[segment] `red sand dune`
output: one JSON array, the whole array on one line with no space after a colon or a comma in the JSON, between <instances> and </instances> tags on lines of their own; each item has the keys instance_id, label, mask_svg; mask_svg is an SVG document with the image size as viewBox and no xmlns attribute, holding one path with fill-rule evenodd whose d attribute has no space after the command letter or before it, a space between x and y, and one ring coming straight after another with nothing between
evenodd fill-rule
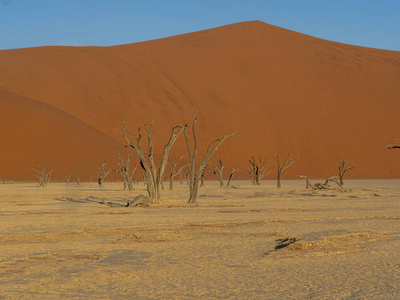
<instances>
[{"instance_id":1,"label":"red sand dune","mask_svg":"<svg viewBox=\"0 0 400 300\"><path fill-rule=\"evenodd\" d=\"M89 173L96 170L102 160L114 154L117 141L89 126L77 119L47 104L12 94L5 91L0 91L1 123L0 131L1 141L1 179L26 180L32 179L33 173L32 167L38 169L38 165L44 166L48 164L48 169L54 169L56 178L65 180L65 176L71 175L73 181L78 176L96 176Z\"/></svg>"},{"instance_id":2,"label":"red sand dune","mask_svg":"<svg viewBox=\"0 0 400 300\"><path fill-rule=\"evenodd\" d=\"M32 179L32 173L30 169L32 161L48 160L55 170L55 176L62 179L64 172L81 169L82 164L92 165L104 157L112 161L116 159L112 149L121 137L115 129L121 127L120 120L124 119L133 131L145 121L155 120L156 146L160 151L170 129L168 123L181 124L191 122L195 108L199 110L198 132L200 145L207 146L208 142L235 130L239 132L223 145L227 158L228 170L236 157L242 170L240 177L247 178L247 160L251 155L267 157L269 164L275 169L274 156L290 153L301 158L285 172L284 178L296 178L300 175L321 178L336 175L336 163L344 156L357 168L348 173L348 178L400 178L400 153L395 150L380 152L383 146L391 141L391 136L400 136L396 118L400 109L400 52L366 48L342 44L319 39L255 21L235 24L198 32L152 41L112 47L43 47L0 51L0 138L1 144L0 179ZM181 138L175 152L186 154ZM16 112L21 115L13 117Z\"/></svg>"}]
</instances>

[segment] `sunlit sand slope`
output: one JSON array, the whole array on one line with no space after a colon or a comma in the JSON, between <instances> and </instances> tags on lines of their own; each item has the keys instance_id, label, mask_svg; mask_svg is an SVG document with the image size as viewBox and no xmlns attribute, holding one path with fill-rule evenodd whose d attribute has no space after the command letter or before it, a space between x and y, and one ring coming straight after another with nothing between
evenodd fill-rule
<instances>
[{"instance_id":1,"label":"sunlit sand slope","mask_svg":"<svg viewBox=\"0 0 400 300\"><path fill-rule=\"evenodd\" d=\"M400 107L400 53L341 44L315 38L255 21L235 24L198 32L152 41L112 47L46 47L0 51L0 89L48 104L76 118L114 139L121 139L115 128L120 128L120 120L125 119L132 130L141 126L141 122L155 120L155 135L160 136L170 131L168 123L183 124L190 122L195 109L199 109L198 131L200 146L233 130L239 132L224 145L228 163L232 164L237 156L239 169L246 169L248 158L252 155L266 156L274 166L273 157L279 154L283 157L289 151L294 156L300 155L299 161L287 170L286 176L326 177L335 174L336 164L344 155L355 168L347 175L360 178L384 178L399 177L400 161L396 152L379 152L392 136L399 136L397 117ZM11 159L2 155L0 166ZM11 127L1 118L1 127ZM27 151L27 156L37 156L37 152ZM246 177L246 171L237 176ZM32 128L31 136L38 133ZM182 146L177 152L184 153ZM13 152L16 148L6 150Z\"/></svg>"}]
</instances>

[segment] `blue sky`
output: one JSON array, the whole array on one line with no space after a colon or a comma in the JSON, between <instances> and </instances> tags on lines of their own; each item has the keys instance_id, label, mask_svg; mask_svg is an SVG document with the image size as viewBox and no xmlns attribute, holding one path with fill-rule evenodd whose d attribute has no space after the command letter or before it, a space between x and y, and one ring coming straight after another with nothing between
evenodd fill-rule
<instances>
[{"instance_id":1,"label":"blue sky","mask_svg":"<svg viewBox=\"0 0 400 300\"><path fill-rule=\"evenodd\" d=\"M155 39L201 30L243 21L257 20L295 31L330 40L356 45L400 51L400 0L0 0L0 49L6 49L52 45L86 46L91 45L103 46L123 44Z\"/></svg>"}]
</instances>

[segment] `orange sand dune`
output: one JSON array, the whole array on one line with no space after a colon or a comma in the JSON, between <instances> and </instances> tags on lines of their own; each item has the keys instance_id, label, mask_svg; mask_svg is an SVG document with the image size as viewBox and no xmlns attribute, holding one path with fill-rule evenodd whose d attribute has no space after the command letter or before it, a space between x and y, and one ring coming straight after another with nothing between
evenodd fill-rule
<instances>
[{"instance_id":1,"label":"orange sand dune","mask_svg":"<svg viewBox=\"0 0 400 300\"><path fill-rule=\"evenodd\" d=\"M64 180L66 175L71 175L73 181L79 176L87 180L91 176L95 177L94 172L105 157L114 154L117 142L106 135L61 111L47 104L14 95L8 92L0 91L0 103L1 109L0 116L2 124L0 128L1 146L1 159L0 178L15 180L32 180L34 173L32 165L38 170L38 165L45 166L47 162L48 170L54 169L53 179Z\"/></svg>"},{"instance_id":2,"label":"orange sand dune","mask_svg":"<svg viewBox=\"0 0 400 300\"><path fill-rule=\"evenodd\" d=\"M273 157L279 154L283 157L289 151L294 156L300 156L299 161L286 171L286 178L297 178L298 174L313 177L326 177L336 174L336 164L344 155L356 169L348 173L349 177L364 178L400 178L400 153L393 151L379 152L392 136L400 136L396 120L400 107L400 52L359 47L322 40L255 21L235 24L198 32L152 41L112 47L46 47L0 51L0 89L48 104L74 117L109 136L110 140L122 138L115 129L120 127L120 120L124 118L134 131L143 121L155 120L155 134L161 136L170 131L168 123L179 124L190 122L195 108L199 109L198 135L200 144L204 146L210 141L234 130L239 132L224 144L228 166L238 157L239 168L247 169L247 160L252 154L267 157L270 164L275 167ZM10 171L9 163L14 160L9 153L24 152L30 161L41 153L38 145L31 147L37 132L32 125L32 131L25 131L32 138L20 141L27 146L22 149L9 142L1 157L1 177ZM5 120L2 115L0 120L2 130L20 122L16 120ZM80 131L76 122L75 132L66 125L56 131L69 135ZM16 131L3 133L9 140L21 140ZM15 179L19 174L26 174L26 170L13 170ZM70 159L69 165L75 168L81 162ZM176 152L185 153L181 139ZM110 143L97 134L96 142ZM26 113L26 124L35 121ZM91 143L91 134L87 133L86 143ZM63 157L48 151L47 156ZM163 138L156 140L160 150ZM246 178L246 171L241 171L242 178Z\"/></svg>"}]
</instances>

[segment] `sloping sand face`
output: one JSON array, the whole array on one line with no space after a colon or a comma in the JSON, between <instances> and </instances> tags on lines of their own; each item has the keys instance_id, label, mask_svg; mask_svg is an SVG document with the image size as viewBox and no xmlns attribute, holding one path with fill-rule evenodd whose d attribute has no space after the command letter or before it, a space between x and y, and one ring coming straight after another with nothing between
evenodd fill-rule
<instances>
[{"instance_id":1,"label":"sloping sand face","mask_svg":"<svg viewBox=\"0 0 400 300\"><path fill-rule=\"evenodd\" d=\"M297 178L300 174L313 178L329 177L336 173L336 164L344 156L356 168L347 175L357 178L399 178L400 163L397 152L379 152L392 136L399 136L397 120L400 103L399 75L400 71L400 53L352 46L318 39L258 22L245 22L199 32L153 41L113 47L46 47L0 51L0 89L9 93L0 95L3 101L15 102L15 95L42 102L66 114L61 120L66 124L57 134L70 137L64 146L64 152L74 152L82 142L72 118L79 120L83 129L89 131L88 126L94 132L96 148L89 155L101 155L110 161L117 159L108 149L112 140L122 140L115 128L121 128L121 119L125 120L133 132L142 125L142 121L150 122L155 119L154 133L158 152L170 131L169 123L181 125L191 122L195 109L199 110L198 134L200 147L206 148L209 142L237 130L237 134L223 144L230 165L238 157L238 167L244 170L251 155L267 157L271 165L275 164L273 157L291 152L292 156L300 156L300 160L286 171L287 178ZM20 103L19 109L24 112L24 122L29 125L31 139L25 139L26 159L23 165L16 153L20 150L17 132L8 133L4 128L15 128L21 121L17 118L10 120L5 117L11 113L2 107L0 111L0 133L10 140L5 149L10 155L0 156L0 179L25 179L32 160L50 160L50 155L34 147L36 139L42 141L44 149L57 150L53 142L24 104ZM64 179L64 172L82 168L80 161L74 162L52 154L54 162L54 178ZM175 151L183 155L186 150L180 140ZM48 128L59 128L56 120L47 120ZM9 177L9 169L20 170L20 176ZM98 159L89 158L90 164L98 163ZM99 132L108 135L108 139L99 137ZM244 179L246 174L237 174Z\"/></svg>"},{"instance_id":2,"label":"sloping sand face","mask_svg":"<svg viewBox=\"0 0 400 300\"><path fill-rule=\"evenodd\" d=\"M109 183L101 190L94 184L67 185L63 184L51 184L46 188L39 188L34 184L1 184L0 216L2 225L0 229L0 296L5 299L110 298L153 299L266 299L363 298L398 299L400 295L400 269L398 257L400 242L400 210L398 181L346 181L346 191L335 190L315 192L305 189L303 181L285 181L281 190L275 189L275 182L264 182L258 187L251 186L246 182L236 181L233 188L220 188L210 181L200 191L199 206L187 205L188 189L186 185L176 185L174 191L163 191L161 204L148 207L124 207L127 199L145 192L142 183L131 193L122 192L122 183Z\"/></svg>"}]
</instances>

